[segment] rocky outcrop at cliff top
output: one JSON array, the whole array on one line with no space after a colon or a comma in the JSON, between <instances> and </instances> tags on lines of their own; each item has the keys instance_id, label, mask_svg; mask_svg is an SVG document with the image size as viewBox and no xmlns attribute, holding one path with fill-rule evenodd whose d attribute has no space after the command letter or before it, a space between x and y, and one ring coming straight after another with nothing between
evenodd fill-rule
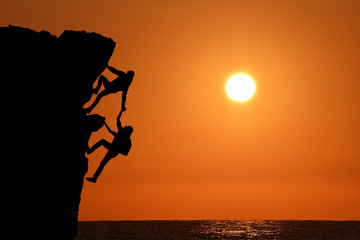
<instances>
[{"instance_id":1,"label":"rocky outcrop at cliff top","mask_svg":"<svg viewBox=\"0 0 360 240\"><path fill-rule=\"evenodd\" d=\"M104 37L98 34L81 31L66 31L58 37L52 35L45 31L38 32L25 28L11 26L0 28L1 90L3 133L3 161L11 164L6 169L2 180L6 187L3 195L7 201L7 205L10 209L9 222L16 221L16 232L9 233L18 236L23 234L29 238L40 239L73 239L76 235L77 218L84 176L87 171L87 159L85 155L88 140L93 132L102 127L103 117L96 115L88 116L82 112L83 105L91 98L93 84L106 67L115 47L115 43L112 39ZM75 153L79 148L80 140L80 158Z\"/></svg>"}]
</instances>

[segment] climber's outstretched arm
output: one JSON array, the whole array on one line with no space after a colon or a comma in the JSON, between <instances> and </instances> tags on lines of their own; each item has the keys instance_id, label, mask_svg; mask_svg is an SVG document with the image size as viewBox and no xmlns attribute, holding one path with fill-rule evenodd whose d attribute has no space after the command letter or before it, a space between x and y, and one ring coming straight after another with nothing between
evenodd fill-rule
<instances>
[{"instance_id":1,"label":"climber's outstretched arm","mask_svg":"<svg viewBox=\"0 0 360 240\"><path fill-rule=\"evenodd\" d=\"M116 120L117 120L117 123L118 131L122 130L122 127L120 119L122 114L123 110L121 110Z\"/></svg>"},{"instance_id":2,"label":"climber's outstretched arm","mask_svg":"<svg viewBox=\"0 0 360 240\"><path fill-rule=\"evenodd\" d=\"M126 107L125 106L126 100L128 89L129 88L125 89L124 89L122 93L122 105L121 109L122 113L124 111L126 111Z\"/></svg>"},{"instance_id":3,"label":"climber's outstretched arm","mask_svg":"<svg viewBox=\"0 0 360 240\"><path fill-rule=\"evenodd\" d=\"M104 124L108 131L114 136L116 135L116 132L112 131L108 125L107 125L105 121L104 120Z\"/></svg>"},{"instance_id":4,"label":"climber's outstretched arm","mask_svg":"<svg viewBox=\"0 0 360 240\"><path fill-rule=\"evenodd\" d=\"M118 75L119 76L123 74L125 74L125 72L121 71L118 70L110 66L107 66L108 69L114 74Z\"/></svg>"}]
</instances>

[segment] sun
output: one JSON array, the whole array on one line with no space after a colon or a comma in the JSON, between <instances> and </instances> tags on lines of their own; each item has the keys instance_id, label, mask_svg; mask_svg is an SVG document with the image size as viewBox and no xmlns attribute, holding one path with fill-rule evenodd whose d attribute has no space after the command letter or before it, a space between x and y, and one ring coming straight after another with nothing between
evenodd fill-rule
<instances>
[{"instance_id":1,"label":"sun","mask_svg":"<svg viewBox=\"0 0 360 240\"><path fill-rule=\"evenodd\" d=\"M226 84L226 91L228 95L232 100L240 102L245 101L249 99L254 95L256 86L254 82L251 77L245 74L236 74L229 78L229 79Z\"/></svg>"}]
</instances>

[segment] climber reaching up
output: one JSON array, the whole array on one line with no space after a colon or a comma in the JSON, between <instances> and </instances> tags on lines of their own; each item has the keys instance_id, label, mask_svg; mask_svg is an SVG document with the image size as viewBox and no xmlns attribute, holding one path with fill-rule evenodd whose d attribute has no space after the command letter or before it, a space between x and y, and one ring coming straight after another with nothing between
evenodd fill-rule
<instances>
[{"instance_id":1,"label":"climber reaching up","mask_svg":"<svg viewBox=\"0 0 360 240\"><path fill-rule=\"evenodd\" d=\"M99 78L97 86L93 91L94 94L97 94L101 87L103 85L105 89L97 95L96 99L95 100L90 107L87 108L85 112L90 113L93 109L99 102L104 96L122 91L122 105L121 112L126 111L126 107L125 106L127 93L135 75L133 71L129 71L126 73L122 71L120 71L110 66L106 67L114 74L119 76L111 82L104 76L102 74Z\"/></svg>"}]
</instances>

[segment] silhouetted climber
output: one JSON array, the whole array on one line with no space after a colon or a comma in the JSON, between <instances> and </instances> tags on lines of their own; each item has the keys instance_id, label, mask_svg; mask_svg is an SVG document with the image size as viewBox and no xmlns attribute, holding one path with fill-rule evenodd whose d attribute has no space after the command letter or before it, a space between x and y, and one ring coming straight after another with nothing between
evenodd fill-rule
<instances>
[{"instance_id":1,"label":"silhouetted climber","mask_svg":"<svg viewBox=\"0 0 360 240\"><path fill-rule=\"evenodd\" d=\"M88 113L90 113L94 107L98 104L102 97L107 96L105 95L116 93L120 91L122 91L122 106L121 111L126 111L126 107L125 107L127 92L133 80L134 75L135 75L133 71L129 71L126 73L122 71L120 71L110 66L106 67L113 73L118 76L116 79L111 82L104 76L102 74L99 78L97 87L92 91L96 94L97 94L102 85L104 85L105 89L97 95L97 97L91 106L85 110Z\"/></svg>"},{"instance_id":2,"label":"silhouetted climber","mask_svg":"<svg viewBox=\"0 0 360 240\"><path fill-rule=\"evenodd\" d=\"M127 156L131 148L132 144L130 137L133 131L133 127L129 126L122 127L120 119L123 111L121 111L117 118L117 123L118 131L117 133L111 130L108 125L104 122L105 125L108 130L114 137L112 144L103 139L98 142L86 151L89 155L91 153L101 146L104 146L108 151L94 174L92 178L85 178L91 182L96 183L97 179L105 166L111 159L116 157L120 153L125 156Z\"/></svg>"}]
</instances>

